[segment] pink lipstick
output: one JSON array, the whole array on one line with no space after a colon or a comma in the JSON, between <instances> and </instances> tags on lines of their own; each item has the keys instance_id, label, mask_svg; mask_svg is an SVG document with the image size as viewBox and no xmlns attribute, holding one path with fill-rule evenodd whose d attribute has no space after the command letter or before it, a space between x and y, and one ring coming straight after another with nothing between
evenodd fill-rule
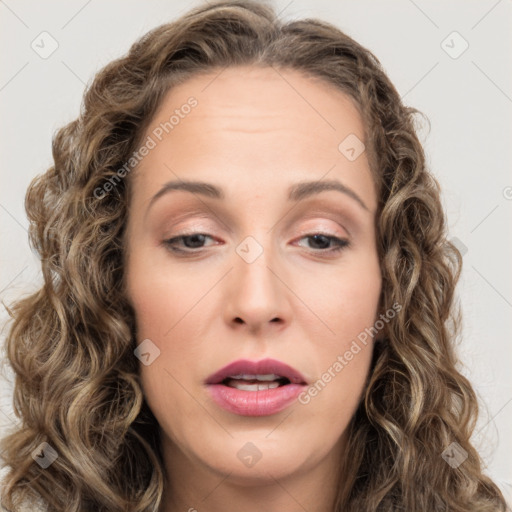
<instances>
[{"instance_id":1,"label":"pink lipstick","mask_svg":"<svg viewBox=\"0 0 512 512\"><path fill-rule=\"evenodd\" d=\"M272 359L265 359L257 362L246 360L238 360L224 367L209 377L205 382L209 393L214 402L223 409L235 414L247 416L264 416L278 413L291 405L307 384L305 378L295 369L279 361Z\"/></svg>"}]
</instances>

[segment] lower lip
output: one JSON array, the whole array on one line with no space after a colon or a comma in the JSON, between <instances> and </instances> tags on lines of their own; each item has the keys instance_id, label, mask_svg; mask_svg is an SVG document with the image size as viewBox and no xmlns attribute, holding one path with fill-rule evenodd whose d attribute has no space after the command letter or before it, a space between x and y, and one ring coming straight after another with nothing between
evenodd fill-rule
<instances>
[{"instance_id":1,"label":"lower lip","mask_svg":"<svg viewBox=\"0 0 512 512\"><path fill-rule=\"evenodd\" d=\"M222 408L232 413L245 416L265 416L275 414L283 410L293 403L305 386L297 384L289 384L272 389L253 391L249 391L241 390L220 384L208 385L208 390L214 402Z\"/></svg>"}]
</instances>

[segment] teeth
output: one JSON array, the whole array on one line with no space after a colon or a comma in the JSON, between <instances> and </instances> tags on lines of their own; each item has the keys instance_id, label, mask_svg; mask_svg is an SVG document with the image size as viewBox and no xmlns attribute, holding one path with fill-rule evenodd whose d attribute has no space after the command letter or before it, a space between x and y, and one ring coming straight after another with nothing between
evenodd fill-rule
<instances>
[{"instance_id":1,"label":"teeth","mask_svg":"<svg viewBox=\"0 0 512 512\"><path fill-rule=\"evenodd\" d=\"M235 382L231 381L230 386L235 388L239 390L250 391L256 391L272 389L279 387L279 382L271 382L263 384L245 384L241 382Z\"/></svg>"},{"instance_id":2,"label":"teeth","mask_svg":"<svg viewBox=\"0 0 512 512\"><path fill-rule=\"evenodd\" d=\"M255 375L247 374L241 374L237 375L229 376L229 378L234 379L252 380L265 381L273 381L278 379L281 378L279 375L273 374Z\"/></svg>"}]
</instances>

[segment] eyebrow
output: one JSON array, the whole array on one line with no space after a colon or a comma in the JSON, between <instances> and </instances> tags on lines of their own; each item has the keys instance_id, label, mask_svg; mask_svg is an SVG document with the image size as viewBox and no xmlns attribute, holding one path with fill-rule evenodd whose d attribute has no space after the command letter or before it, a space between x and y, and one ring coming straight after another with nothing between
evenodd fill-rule
<instances>
[{"instance_id":1,"label":"eyebrow","mask_svg":"<svg viewBox=\"0 0 512 512\"><path fill-rule=\"evenodd\" d=\"M325 191L337 191L342 193L353 199L364 209L370 211L366 205L356 192L340 182L335 180L327 181L310 181L298 183L289 187L288 192L288 201L292 201L297 202L304 199ZM156 200L170 192L180 190L202 195L214 199L223 200L225 195L222 189L213 184L199 181L181 180L167 182L151 199L148 206L148 210Z\"/></svg>"}]
</instances>

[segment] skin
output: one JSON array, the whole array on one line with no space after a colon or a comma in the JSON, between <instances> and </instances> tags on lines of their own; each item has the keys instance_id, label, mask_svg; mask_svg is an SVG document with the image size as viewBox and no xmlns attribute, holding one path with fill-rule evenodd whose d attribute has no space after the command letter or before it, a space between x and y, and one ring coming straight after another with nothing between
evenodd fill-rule
<instances>
[{"instance_id":1,"label":"skin","mask_svg":"<svg viewBox=\"0 0 512 512\"><path fill-rule=\"evenodd\" d=\"M161 510L167 512L192 510L205 511L331 511L348 425L363 393L373 350L371 342L364 346L307 405L297 401L280 413L262 417L246 417L227 412L212 401L203 382L210 375L233 360L275 358L299 370L312 385L349 349L356 336L377 321L381 280L375 233L376 192L365 151L351 162L337 148L351 132L364 141L363 122L349 97L327 84L296 71L241 66L194 77L169 91L146 131L146 136L193 95L199 103L150 152L133 172L127 233L126 290L136 314L138 344L149 337L161 354L148 366L141 364L141 380L145 397L160 425L167 480ZM357 194L367 208L347 194L331 189L293 203L287 200L288 187L299 182L337 180ZM150 205L151 198L171 180L198 180L221 186L226 198L217 199L181 190L163 194ZM245 261L235 250L248 235L254 238L264 252L252 262ZM180 239L175 245L190 254L179 257L164 241L190 231L209 235L201 242ZM250 441L261 452L261 459L250 468L243 464L236 454ZM329 255L335 242L313 240L310 235L320 233L349 240L350 246Z\"/></svg>"}]
</instances>

